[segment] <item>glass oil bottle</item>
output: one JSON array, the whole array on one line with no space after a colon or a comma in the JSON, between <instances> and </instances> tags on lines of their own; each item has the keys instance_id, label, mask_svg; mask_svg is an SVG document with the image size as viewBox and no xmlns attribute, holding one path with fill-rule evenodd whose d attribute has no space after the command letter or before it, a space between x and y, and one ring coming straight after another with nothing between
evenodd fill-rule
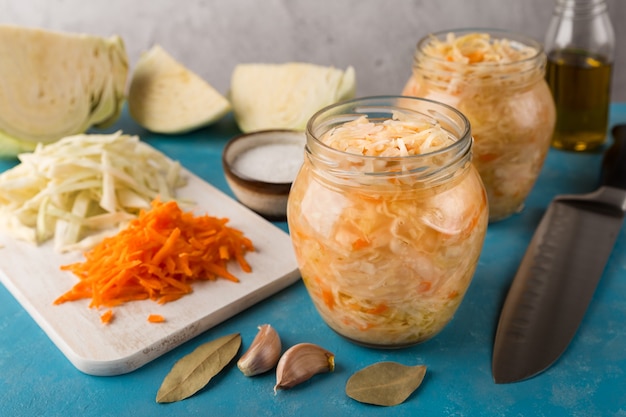
<instances>
[{"instance_id":1,"label":"glass oil bottle","mask_svg":"<svg viewBox=\"0 0 626 417\"><path fill-rule=\"evenodd\" d=\"M546 77L554 98L557 112L556 124L551 143L554 148L575 151L591 151L600 147L606 142L608 126L611 82L615 43L614 32L608 13L606 0L556 0L553 16L547 32L544 45L548 58Z\"/></svg>"}]
</instances>

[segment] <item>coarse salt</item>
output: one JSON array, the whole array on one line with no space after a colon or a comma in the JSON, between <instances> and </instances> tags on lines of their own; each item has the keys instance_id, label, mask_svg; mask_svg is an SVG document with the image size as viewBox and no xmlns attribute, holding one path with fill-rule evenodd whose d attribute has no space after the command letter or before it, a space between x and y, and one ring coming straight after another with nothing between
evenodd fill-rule
<instances>
[{"instance_id":1,"label":"coarse salt","mask_svg":"<svg viewBox=\"0 0 626 417\"><path fill-rule=\"evenodd\" d=\"M242 153L236 157L233 163L233 170L243 176L257 180L272 183L289 183L293 181L304 160L304 150L302 145L298 144L274 143L251 148Z\"/></svg>"}]
</instances>

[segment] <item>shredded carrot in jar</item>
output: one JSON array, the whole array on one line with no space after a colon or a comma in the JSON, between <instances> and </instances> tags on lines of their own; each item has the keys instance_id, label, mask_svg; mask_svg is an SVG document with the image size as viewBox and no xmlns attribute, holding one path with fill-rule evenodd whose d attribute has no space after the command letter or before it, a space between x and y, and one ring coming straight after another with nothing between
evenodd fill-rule
<instances>
[{"instance_id":1,"label":"shredded carrot in jar","mask_svg":"<svg viewBox=\"0 0 626 417\"><path fill-rule=\"evenodd\" d=\"M135 300L151 299L161 304L176 300L192 291L192 282L199 280L214 280L220 277L236 282L240 280L227 269L229 261L236 261L244 272L251 272L251 267L244 258L246 253L254 250L253 244L240 230L226 226L229 219L212 217L208 215L196 216L189 212L183 212L175 201L163 202L154 200L150 211L142 210L137 218L116 235L105 239L85 254L86 261L61 266L61 270L72 271L80 280L73 288L55 300L55 304L87 298L91 298L90 307L113 307Z\"/></svg>"}]
</instances>

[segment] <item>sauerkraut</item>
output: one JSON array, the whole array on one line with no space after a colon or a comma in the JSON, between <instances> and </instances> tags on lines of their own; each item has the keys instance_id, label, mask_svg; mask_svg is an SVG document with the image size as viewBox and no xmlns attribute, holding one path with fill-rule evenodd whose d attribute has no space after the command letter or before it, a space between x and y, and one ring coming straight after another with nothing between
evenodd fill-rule
<instances>
[{"instance_id":1,"label":"sauerkraut","mask_svg":"<svg viewBox=\"0 0 626 417\"><path fill-rule=\"evenodd\" d=\"M479 33L459 31L430 36L421 41L416 52L412 76L403 90L404 95L428 98L449 104L463 113L470 121L475 142L473 161L481 176L488 194L491 221L503 219L521 209L541 170L547 153L555 121L554 105L550 91L544 80L545 56L540 46L530 40L506 38L507 32Z\"/></svg>"},{"instance_id":2,"label":"sauerkraut","mask_svg":"<svg viewBox=\"0 0 626 417\"><path fill-rule=\"evenodd\" d=\"M402 176L402 164L396 165L397 160L415 155L437 155L452 143L452 139L440 126L396 113L392 120L374 121L361 117L329 131L319 139L327 146L342 151L327 165L335 171L330 175L315 163L316 155L307 158L290 192L288 208L288 223L303 280L318 311L329 326L343 336L364 345L400 347L424 341L439 332L454 315L471 281L481 249L487 225L487 202L481 180L469 161L458 168L446 171L447 177L432 184L424 182L418 170Z\"/></svg>"}]
</instances>

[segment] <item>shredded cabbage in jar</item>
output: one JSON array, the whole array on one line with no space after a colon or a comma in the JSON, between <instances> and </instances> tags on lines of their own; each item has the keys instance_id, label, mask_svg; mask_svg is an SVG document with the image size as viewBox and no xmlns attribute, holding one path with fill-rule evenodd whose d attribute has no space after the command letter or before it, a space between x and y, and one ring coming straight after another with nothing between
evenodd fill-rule
<instances>
[{"instance_id":1,"label":"shredded cabbage in jar","mask_svg":"<svg viewBox=\"0 0 626 417\"><path fill-rule=\"evenodd\" d=\"M391 118L379 123L370 122L366 116L362 116L350 122L345 123L329 131L320 140L332 148L358 155L386 157L394 157L424 154L445 147L452 142L441 126L430 123L421 118L410 118L402 112L395 112Z\"/></svg>"},{"instance_id":2,"label":"shredded cabbage in jar","mask_svg":"<svg viewBox=\"0 0 626 417\"><path fill-rule=\"evenodd\" d=\"M545 160L555 121L555 112L551 94L543 78L544 58L538 49L515 41L494 38L486 33L471 33L459 36L449 32L444 40L433 36L416 55L414 74L408 81L403 91L403 95L428 98L448 104L458 109L470 120L474 139L474 163L481 176L488 194L491 221L502 219L519 210L534 185Z\"/></svg>"},{"instance_id":3,"label":"shredded cabbage in jar","mask_svg":"<svg viewBox=\"0 0 626 417\"><path fill-rule=\"evenodd\" d=\"M306 161L290 192L288 211L289 227L303 280L318 311L331 328L346 337L363 344L379 346L405 346L428 339L440 331L453 317L470 283L478 260L487 226L487 202L480 178L471 164L448 186L418 187L386 179L363 187L343 187L321 181L310 164ZM333 148L359 155L378 156L416 155L434 151L450 144L451 140L439 126L405 120L401 114L383 122L372 122L362 117L328 132L319 140ZM384 167L355 165L349 169L368 171Z\"/></svg>"},{"instance_id":4,"label":"shredded cabbage in jar","mask_svg":"<svg viewBox=\"0 0 626 417\"><path fill-rule=\"evenodd\" d=\"M453 33L447 33L445 42L439 41L435 36L425 49L426 54L432 56L442 58L449 62L460 62L466 64L482 62L506 63L519 62L532 57L537 54L537 49L517 43L513 43L508 39L492 39L490 35L486 33L472 33L461 36L457 36ZM477 71L476 67L472 68L467 71Z\"/></svg>"}]
</instances>

